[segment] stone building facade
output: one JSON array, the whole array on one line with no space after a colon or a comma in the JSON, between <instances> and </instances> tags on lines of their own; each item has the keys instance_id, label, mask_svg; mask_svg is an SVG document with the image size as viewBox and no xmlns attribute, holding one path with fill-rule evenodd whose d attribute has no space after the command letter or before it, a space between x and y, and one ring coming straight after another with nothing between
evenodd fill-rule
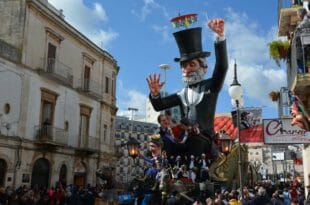
<instances>
[{"instance_id":1,"label":"stone building facade","mask_svg":"<svg viewBox=\"0 0 310 205\"><path fill-rule=\"evenodd\" d=\"M75 184L81 186L88 184L95 185L98 181L96 175L97 168L114 167L114 131L116 111L115 84L119 66L111 54L97 46L67 22L61 10L56 9L45 0L6 0L0 2L0 19L2 19L0 30L0 169L0 185L15 187L22 185L54 186L60 182L64 184Z\"/></svg>"}]
</instances>

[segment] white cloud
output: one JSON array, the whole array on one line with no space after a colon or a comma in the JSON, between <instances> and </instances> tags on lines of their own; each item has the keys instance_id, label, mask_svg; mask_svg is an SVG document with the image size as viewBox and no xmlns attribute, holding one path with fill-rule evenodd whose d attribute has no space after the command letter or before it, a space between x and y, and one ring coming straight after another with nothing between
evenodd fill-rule
<instances>
[{"instance_id":1,"label":"white cloud","mask_svg":"<svg viewBox=\"0 0 310 205\"><path fill-rule=\"evenodd\" d=\"M117 115L122 116L130 116L132 112L128 111L129 106L130 107L136 108L138 109L138 113L137 111L136 115L141 116L145 116L145 106L147 98L148 97L144 94L138 91L133 89L131 90L125 89L121 80L119 80L118 87L119 96L122 98L117 100L119 109Z\"/></svg>"},{"instance_id":2,"label":"white cloud","mask_svg":"<svg viewBox=\"0 0 310 205\"><path fill-rule=\"evenodd\" d=\"M277 90L286 85L286 74L285 70L278 68L274 62L269 58L268 45L269 42L276 38L276 30L274 26L267 34L262 32L255 23L250 22L246 14L241 14L234 12L230 7L227 11L227 18L225 24L226 35L227 39L228 51L230 62L229 70L226 77L225 85L229 86L231 84L233 77L234 58L237 60L238 70L238 78L245 92L245 96L265 105L267 104L271 105L272 103L268 98L268 93L273 90Z\"/></svg>"},{"instance_id":3,"label":"white cloud","mask_svg":"<svg viewBox=\"0 0 310 205\"><path fill-rule=\"evenodd\" d=\"M152 9L157 8L160 6L153 0L143 0L144 4L141 10L141 20L143 21L146 17L150 13Z\"/></svg>"},{"instance_id":4,"label":"white cloud","mask_svg":"<svg viewBox=\"0 0 310 205\"><path fill-rule=\"evenodd\" d=\"M162 27L154 25L153 27L152 25L152 28L153 30L161 35L163 40L165 41L169 41L168 40L173 38L171 38L171 34L168 28L168 26L162 26Z\"/></svg>"},{"instance_id":5,"label":"white cloud","mask_svg":"<svg viewBox=\"0 0 310 205\"><path fill-rule=\"evenodd\" d=\"M97 3L95 3L94 6L94 13L97 17L103 21L107 21L108 19L108 18L104 9L101 4Z\"/></svg>"},{"instance_id":6,"label":"white cloud","mask_svg":"<svg viewBox=\"0 0 310 205\"><path fill-rule=\"evenodd\" d=\"M115 32L110 29L104 30L102 29L103 25L108 22L108 18L106 12L101 4L97 3L92 3L91 7L87 7L82 0L49 0L49 2L58 9L62 9L64 12L66 22L67 21L78 30L99 46L103 47L105 50L112 41L118 37L118 33Z\"/></svg>"},{"instance_id":7,"label":"white cloud","mask_svg":"<svg viewBox=\"0 0 310 205\"><path fill-rule=\"evenodd\" d=\"M166 17L168 17L168 13L166 8L163 6L157 3L153 0L143 0L143 5L138 9L132 9L131 12L134 15L139 18L142 23L153 11L153 10L157 9L161 10L161 13Z\"/></svg>"}]
</instances>

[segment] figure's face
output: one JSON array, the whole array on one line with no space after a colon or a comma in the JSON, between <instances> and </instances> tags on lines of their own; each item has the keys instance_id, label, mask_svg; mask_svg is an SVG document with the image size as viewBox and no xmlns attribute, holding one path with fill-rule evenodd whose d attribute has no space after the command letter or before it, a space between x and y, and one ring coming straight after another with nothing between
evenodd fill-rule
<instances>
[{"instance_id":1,"label":"figure's face","mask_svg":"<svg viewBox=\"0 0 310 205\"><path fill-rule=\"evenodd\" d=\"M307 126L306 122L307 124L306 120L301 112L295 110L291 112L291 114L293 118L291 124L292 125L296 125L303 129L307 130Z\"/></svg>"},{"instance_id":2,"label":"figure's face","mask_svg":"<svg viewBox=\"0 0 310 205\"><path fill-rule=\"evenodd\" d=\"M181 62L181 64L182 72L183 76L187 77L191 74L190 73L197 71L200 65L199 66L199 62L198 59L192 59L192 60Z\"/></svg>"},{"instance_id":3,"label":"figure's face","mask_svg":"<svg viewBox=\"0 0 310 205\"><path fill-rule=\"evenodd\" d=\"M154 155L160 155L161 154L161 150L160 146L159 146L156 144L152 142L149 143L149 148L153 156Z\"/></svg>"},{"instance_id":4,"label":"figure's face","mask_svg":"<svg viewBox=\"0 0 310 205\"><path fill-rule=\"evenodd\" d=\"M168 128L170 124L169 125L169 121L166 116L162 116L160 120L160 123L161 127L166 128Z\"/></svg>"},{"instance_id":5,"label":"figure's face","mask_svg":"<svg viewBox=\"0 0 310 205\"><path fill-rule=\"evenodd\" d=\"M182 76L183 82L189 85L197 83L203 80L204 74L205 74L207 70L207 66L205 65L203 66L201 62L198 58L197 58L181 62Z\"/></svg>"}]
</instances>

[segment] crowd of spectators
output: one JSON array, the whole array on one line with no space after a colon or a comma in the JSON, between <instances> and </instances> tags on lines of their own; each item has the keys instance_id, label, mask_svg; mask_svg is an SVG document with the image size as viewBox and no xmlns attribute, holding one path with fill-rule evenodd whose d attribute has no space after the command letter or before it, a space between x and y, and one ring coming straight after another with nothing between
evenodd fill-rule
<instances>
[{"instance_id":1,"label":"crowd of spectators","mask_svg":"<svg viewBox=\"0 0 310 205\"><path fill-rule=\"evenodd\" d=\"M198 200L192 204L195 205L255 205L310 205L310 196L305 196L304 189L298 182L293 185L286 183L274 184L270 182L266 182L262 183L258 183L255 187L251 188L243 187L243 195L242 200L239 193L237 190L226 191L228 190L223 190L218 192L213 196L202 200ZM310 190L310 185L306 187Z\"/></svg>"},{"instance_id":2,"label":"crowd of spectators","mask_svg":"<svg viewBox=\"0 0 310 205\"><path fill-rule=\"evenodd\" d=\"M61 186L46 188L40 188L36 187L30 188L24 185L20 187L15 190L10 187L5 187L7 188L0 187L0 205L94 205L96 198L105 198L105 190L101 186L93 187L89 185L85 187L78 187L74 185L69 185L65 187Z\"/></svg>"}]
</instances>

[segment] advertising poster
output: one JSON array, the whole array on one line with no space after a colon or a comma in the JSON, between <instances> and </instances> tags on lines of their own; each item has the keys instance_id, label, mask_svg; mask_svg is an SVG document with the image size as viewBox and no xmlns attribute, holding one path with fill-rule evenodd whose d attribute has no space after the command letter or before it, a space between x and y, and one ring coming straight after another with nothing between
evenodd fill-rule
<instances>
[{"instance_id":1,"label":"advertising poster","mask_svg":"<svg viewBox=\"0 0 310 205\"><path fill-rule=\"evenodd\" d=\"M264 140L265 144L301 144L299 143L305 144L310 143L310 133L305 131L306 130L302 129L296 125L292 126L291 123L292 119L290 118L283 118L281 119L265 119L263 120L264 136Z\"/></svg>"}]
</instances>

